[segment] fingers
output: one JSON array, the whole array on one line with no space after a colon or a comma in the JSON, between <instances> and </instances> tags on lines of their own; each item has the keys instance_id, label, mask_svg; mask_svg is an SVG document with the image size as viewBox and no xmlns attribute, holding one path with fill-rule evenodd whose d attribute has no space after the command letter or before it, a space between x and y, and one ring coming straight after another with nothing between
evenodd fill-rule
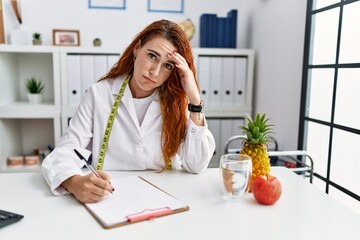
<instances>
[{"instance_id":1,"label":"fingers","mask_svg":"<svg viewBox=\"0 0 360 240\"><path fill-rule=\"evenodd\" d=\"M183 70L189 67L188 66L188 65L184 57L178 53L176 52L171 52L173 53L169 53L169 57L174 60L177 67Z\"/></svg>"},{"instance_id":2,"label":"fingers","mask_svg":"<svg viewBox=\"0 0 360 240\"><path fill-rule=\"evenodd\" d=\"M68 189L75 197L78 201L85 203L96 202L100 201L104 197L110 194L113 190L113 188L109 181L110 177L106 174L102 172L97 173L102 177L100 178L91 173L85 176L74 176L71 180L71 184ZM105 178L106 180L102 179Z\"/></svg>"},{"instance_id":3,"label":"fingers","mask_svg":"<svg viewBox=\"0 0 360 240\"><path fill-rule=\"evenodd\" d=\"M97 171L97 172L99 175L107 184L103 185L104 184L100 183L102 185L98 186L108 190L109 192L113 192L115 190L113 186L111 184L110 180L110 176L104 172L102 171Z\"/></svg>"}]
</instances>

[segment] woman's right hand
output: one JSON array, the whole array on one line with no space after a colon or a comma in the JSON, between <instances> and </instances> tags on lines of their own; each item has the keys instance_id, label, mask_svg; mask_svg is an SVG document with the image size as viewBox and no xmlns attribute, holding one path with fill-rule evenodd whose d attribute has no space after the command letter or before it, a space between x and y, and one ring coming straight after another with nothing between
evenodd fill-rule
<instances>
[{"instance_id":1,"label":"woman's right hand","mask_svg":"<svg viewBox=\"0 0 360 240\"><path fill-rule=\"evenodd\" d=\"M85 176L75 175L69 178L60 185L65 188L74 195L77 200L84 203L88 203L97 202L110 193L112 193L114 189L110 183L110 177L105 173L101 171L97 171L101 178L96 177L95 175L91 173Z\"/></svg>"}]
</instances>

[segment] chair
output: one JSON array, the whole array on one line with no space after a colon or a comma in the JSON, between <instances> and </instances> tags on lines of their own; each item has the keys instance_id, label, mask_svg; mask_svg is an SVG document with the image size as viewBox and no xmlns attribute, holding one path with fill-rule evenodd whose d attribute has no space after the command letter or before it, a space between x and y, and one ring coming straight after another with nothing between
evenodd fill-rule
<instances>
[{"instance_id":1,"label":"chair","mask_svg":"<svg viewBox=\"0 0 360 240\"><path fill-rule=\"evenodd\" d=\"M278 144L275 138L270 137L273 143L269 146L269 149L273 148L275 150L269 150L268 152L270 157L272 166L277 165L285 166L289 168L294 172L307 178L309 178L310 183L312 183L313 179L314 164L313 160L309 154L305 150L282 151L278 151ZM231 148L231 144L235 141L243 141L242 139L246 135L234 135L227 140L225 144L224 151L225 154L232 153L238 153L242 150L238 148ZM309 159L309 164L306 163L306 158Z\"/></svg>"}]
</instances>

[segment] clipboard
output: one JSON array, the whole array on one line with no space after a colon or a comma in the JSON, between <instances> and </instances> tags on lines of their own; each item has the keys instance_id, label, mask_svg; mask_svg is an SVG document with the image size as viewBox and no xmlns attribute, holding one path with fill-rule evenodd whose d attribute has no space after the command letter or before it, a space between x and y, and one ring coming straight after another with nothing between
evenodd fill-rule
<instances>
[{"instance_id":1,"label":"clipboard","mask_svg":"<svg viewBox=\"0 0 360 240\"><path fill-rule=\"evenodd\" d=\"M109 229L143 221L186 211L190 209L187 205L181 202L169 194L148 181L142 177L133 175L133 176L119 178L110 180L115 189L114 193L96 203L84 203L85 207L104 229Z\"/></svg>"}]
</instances>

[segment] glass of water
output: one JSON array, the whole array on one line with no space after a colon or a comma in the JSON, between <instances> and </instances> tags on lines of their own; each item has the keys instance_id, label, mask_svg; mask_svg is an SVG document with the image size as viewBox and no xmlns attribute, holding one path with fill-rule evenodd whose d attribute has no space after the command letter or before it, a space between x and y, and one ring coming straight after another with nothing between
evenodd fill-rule
<instances>
[{"instance_id":1,"label":"glass of water","mask_svg":"<svg viewBox=\"0 0 360 240\"><path fill-rule=\"evenodd\" d=\"M221 156L220 163L220 169L223 194L224 199L235 199L239 198L242 194L248 190L250 180L252 172L252 159L248 155L240 154L226 154Z\"/></svg>"}]
</instances>

